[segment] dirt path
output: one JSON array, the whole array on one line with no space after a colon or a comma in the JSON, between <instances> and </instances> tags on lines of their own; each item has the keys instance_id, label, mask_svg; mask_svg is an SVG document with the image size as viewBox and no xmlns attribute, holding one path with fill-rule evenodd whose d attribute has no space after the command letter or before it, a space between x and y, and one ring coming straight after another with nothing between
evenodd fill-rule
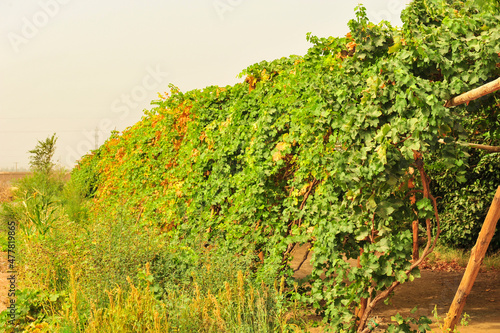
<instances>
[{"instance_id":1,"label":"dirt path","mask_svg":"<svg viewBox=\"0 0 500 333\"><path fill-rule=\"evenodd\" d=\"M404 315L410 315L410 311L418 305L417 316L426 316L434 320L433 313L434 307L437 306L437 312L440 317L445 317L462 278L463 272L438 272L424 269L421 273L422 277L410 283L406 283L397 289L390 305L380 304L376 309L375 314L387 320L398 312ZM500 272L496 271L479 273L464 310L470 317L470 322L468 326L459 328L460 333L500 332Z\"/></svg>"},{"instance_id":2,"label":"dirt path","mask_svg":"<svg viewBox=\"0 0 500 333\"><path fill-rule=\"evenodd\" d=\"M390 318L398 312L404 316L409 316L412 309L417 306L416 316L426 316L435 321L432 313L436 304L438 313L441 318L445 317L462 277L463 272L453 272L435 271L428 269L422 269L420 278L397 287L389 305L381 303L375 308L374 315L378 316L382 322L380 327L384 328L390 322ZM490 271L488 272L480 272L469 296L464 310L470 317L470 322L468 326L459 328L460 333L500 333L500 271ZM312 267L308 259L294 276L301 279L311 273ZM302 246L295 253L292 267L297 267L301 260L307 248ZM310 332L323 332L320 328ZM434 323L431 328L437 328Z\"/></svg>"}]
</instances>

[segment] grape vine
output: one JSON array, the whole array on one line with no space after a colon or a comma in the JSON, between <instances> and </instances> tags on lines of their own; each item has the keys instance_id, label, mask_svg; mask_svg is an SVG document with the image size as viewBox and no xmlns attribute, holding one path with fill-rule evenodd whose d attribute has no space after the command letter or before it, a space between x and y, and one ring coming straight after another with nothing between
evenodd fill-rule
<instances>
[{"instance_id":1,"label":"grape vine","mask_svg":"<svg viewBox=\"0 0 500 333\"><path fill-rule=\"evenodd\" d=\"M463 181L469 148L456 142L479 137L464 115L497 111L497 94L454 108L443 106L450 98L497 78L499 74L500 31L498 25L500 7L496 2L415 0L402 12L403 28L394 28L388 22L370 23L362 5L357 9L356 18L349 22L350 33L343 37L320 38L307 34L312 46L305 56L292 56L250 66L241 73L245 81L236 85L183 92L172 86L169 94L160 97L138 123L121 133L116 133L96 151L82 160L72 176L86 184L94 210L130 214L146 227L155 226L186 239L197 239L202 235L206 241L238 251L252 249L262 262L255 273L263 279L275 278L278 273L290 278L293 272L288 263L296 245L309 244L314 268L307 287L300 288L295 296L314 307L337 332L365 332L372 309L397 286L418 276L418 262L411 262L412 240L411 226L416 214L428 240L423 257L431 251L439 234L439 221L426 170L428 165L437 165L459 181ZM481 133L494 144L498 142L498 128L485 126ZM356 266L349 259L359 260Z\"/></svg>"}]
</instances>

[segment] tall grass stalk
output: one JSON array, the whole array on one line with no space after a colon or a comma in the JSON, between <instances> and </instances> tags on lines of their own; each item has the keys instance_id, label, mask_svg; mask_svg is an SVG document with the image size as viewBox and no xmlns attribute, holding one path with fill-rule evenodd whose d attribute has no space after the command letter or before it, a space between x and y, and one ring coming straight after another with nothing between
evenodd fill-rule
<instances>
[{"instance_id":1,"label":"tall grass stalk","mask_svg":"<svg viewBox=\"0 0 500 333\"><path fill-rule=\"evenodd\" d=\"M279 289L270 290L265 285L259 290L254 288L240 270L234 282L226 281L218 294L212 294L209 289L204 295L196 282L192 285L193 292L191 297L189 290L180 291L168 290L166 299L162 301L155 298L148 287L136 287L129 278L130 288L126 291L118 288L108 292L109 298L109 305L104 309L97 309L92 305L92 315L86 332L92 333L105 332L200 332L208 333L223 332L272 332L299 331L293 325L289 325L286 318L281 311L276 311L274 306L278 300L274 297L280 293Z\"/></svg>"}]
</instances>

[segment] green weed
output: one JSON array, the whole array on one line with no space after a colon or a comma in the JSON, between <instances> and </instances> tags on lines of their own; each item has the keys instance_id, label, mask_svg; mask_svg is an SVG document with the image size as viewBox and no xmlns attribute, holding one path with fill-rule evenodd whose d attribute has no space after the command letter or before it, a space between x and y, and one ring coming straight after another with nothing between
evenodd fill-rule
<instances>
[{"instance_id":1,"label":"green weed","mask_svg":"<svg viewBox=\"0 0 500 333\"><path fill-rule=\"evenodd\" d=\"M433 264L437 262L455 263L464 268L467 266L471 254L471 250L467 250L454 248L443 244L439 244L435 249L428 257L429 263ZM493 253L487 253L483 261L482 267L488 270L495 269L500 269L500 252Z\"/></svg>"},{"instance_id":2,"label":"green weed","mask_svg":"<svg viewBox=\"0 0 500 333\"><path fill-rule=\"evenodd\" d=\"M437 309L437 305L436 304L432 312L433 315L435 320L435 324L438 326L439 330L444 332L444 320L438 313ZM462 327L467 327L470 321L470 316L466 313L464 312L461 318L459 326ZM448 328L446 333L461 333L458 329L458 324L457 327L456 327L452 330Z\"/></svg>"}]
</instances>

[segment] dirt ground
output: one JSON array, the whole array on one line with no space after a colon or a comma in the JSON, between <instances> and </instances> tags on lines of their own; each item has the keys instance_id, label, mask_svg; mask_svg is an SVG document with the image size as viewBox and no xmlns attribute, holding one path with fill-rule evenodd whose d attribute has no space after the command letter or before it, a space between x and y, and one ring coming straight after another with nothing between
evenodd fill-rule
<instances>
[{"instance_id":1,"label":"dirt ground","mask_svg":"<svg viewBox=\"0 0 500 333\"><path fill-rule=\"evenodd\" d=\"M421 278L401 285L396 289L389 305L386 305L382 302L375 307L374 314L380 321L380 332L384 331L384 327L391 322L391 317L398 312L405 317L411 315L410 312L415 306L419 307L414 317L426 316L433 320L432 328L438 332L434 317L432 313L436 304L438 315L441 319L441 323L446 315L459 285L463 274L463 268L459 271L450 271L434 270L430 268L421 268ZM480 271L471 292L468 297L464 312L470 316L469 324L465 327L457 327L460 333L500 333L500 271ZM295 278L303 278L311 273L312 267L308 259L295 274ZM291 267L297 267L304 255L308 247L301 247L295 252ZM311 332L322 332L322 328L314 328Z\"/></svg>"},{"instance_id":2,"label":"dirt ground","mask_svg":"<svg viewBox=\"0 0 500 333\"><path fill-rule=\"evenodd\" d=\"M12 194L10 191L10 187L12 186L12 182L19 179L20 179L32 173L26 172L0 172L0 202L7 201L11 199L12 198Z\"/></svg>"},{"instance_id":3,"label":"dirt ground","mask_svg":"<svg viewBox=\"0 0 500 333\"><path fill-rule=\"evenodd\" d=\"M410 315L410 310L418 305L418 311L414 314L419 317L424 315L434 320L432 312L437 304L437 312L440 317L444 318L451 304L461 280L463 272L439 272L423 269L421 278L405 284L397 289L390 305L381 304L374 312L386 320L399 311L402 315ZM490 271L479 273L472 290L468 297L464 310L471 318L468 326L459 328L460 333L500 332L500 271Z\"/></svg>"},{"instance_id":4,"label":"dirt ground","mask_svg":"<svg viewBox=\"0 0 500 333\"><path fill-rule=\"evenodd\" d=\"M9 201L12 197L10 189L10 186L8 182L0 180L0 202Z\"/></svg>"}]
</instances>

